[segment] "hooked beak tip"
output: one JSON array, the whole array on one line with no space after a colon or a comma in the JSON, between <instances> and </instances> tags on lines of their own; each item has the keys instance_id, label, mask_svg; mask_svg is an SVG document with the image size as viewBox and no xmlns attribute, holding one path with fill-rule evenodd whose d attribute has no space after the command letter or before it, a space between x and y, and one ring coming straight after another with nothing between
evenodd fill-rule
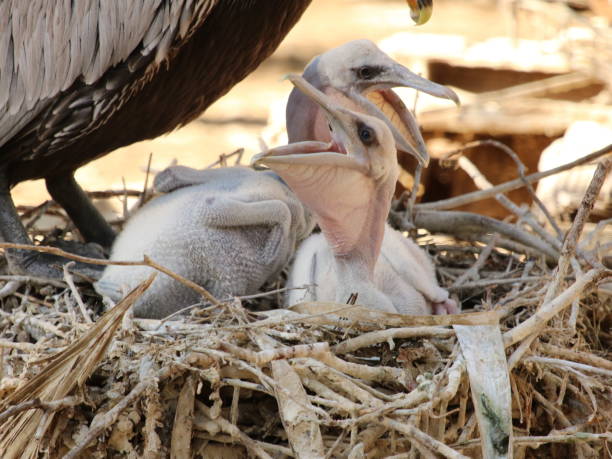
<instances>
[{"instance_id":1,"label":"hooked beak tip","mask_svg":"<svg viewBox=\"0 0 612 459\"><path fill-rule=\"evenodd\" d=\"M409 6L411 11L410 15L412 20L414 21L416 25L422 25L428 22L432 15L433 11L433 0L406 0Z\"/></svg>"}]
</instances>

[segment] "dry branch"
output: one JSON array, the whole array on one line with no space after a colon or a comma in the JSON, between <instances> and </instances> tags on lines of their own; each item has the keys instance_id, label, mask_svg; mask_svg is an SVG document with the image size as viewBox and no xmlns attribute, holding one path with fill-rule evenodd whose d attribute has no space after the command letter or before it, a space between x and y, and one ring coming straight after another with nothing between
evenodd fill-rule
<instances>
[{"instance_id":1,"label":"dry branch","mask_svg":"<svg viewBox=\"0 0 612 459\"><path fill-rule=\"evenodd\" d=\"M442 443L436 440L410 424L406 423L401 423L395 420L386 417L383 421L383 425L391 429L393 429L419 442L432 451L442 455L449 459L468 459L467 457L459 453Z\"/></svg>"},{"instance_id":2,"label":"dry branch","mask_svg":"<svg viewBox=\"0 0 612 459\"><path fill-rule=\"evenodd\" d=\"M464 194L456 197L429 203L415 204L416 211L450 209L482 200L493 197L497 194L504 193L523 187L525 184L522 178L518 178L487 189ZM593 161L612 152L612 144L597 151L571 162L550 170L536 173L525 176L525 179L530 183L534 183L544 178L573 168Z\"/></svg>"},{"instance_id":3,"label":"dry branch","mask_svg":"<svg viewBox=\"0 0 612 459\"><path fill-rule=\"evenodd\" d=\"M612 423L606 384L612 373L606 326L604 290L591 292L591 287L611 273L595 261L604 225L600 225L575 246L581 231L570 232L562 251L536 233L501 222L512 234L496 231L497 222L482 229L480 217L469 214L467 240L477 232L478 240L489 244L485 248L454 241L429 245L446 288L454 284L460 299L481 311L448 316L407 316L387 314L352 305L332 303L309 303L286 309L267 310L276 306L276 298L258 294L195 309L191 315L157 321L137 319L109 323L107 314L98 318L99 302L83 287L22 276L0 276L0 281L20 288L1 299L11 307L0 309L0 424L0 446L9 458L44 450L53 457L67 451L110 455L139 453L144 457L233 454L237 456L288 457L463 457L481 445L476 412L470 400L471 383L464 375L478 360L460 353L455 328L497 324L504 334L504 345L527 349L531 337L543 337L533 344L533 352L516 359L522 364L510 374L514 414L515 454L531 454L529 448L539 448L538 455L557 451L580 458L600 454L611 435L604 430ZM547 245L549 263L553 246L564 269L557 272L544 262L541 249ZM42 409L57 405L68 408L64 417ZM155 361L150 373L142 371L141 361ZM282 281L266 288L277 293L284 291ZM83 323L79 309L94 320L93 326ZM549 436L524 436L535 427ZM72 396L88 403L63 406ZM499 247L509 247L527 256L510 255ZM487 374L495 368L485 368L479 377L493 381ZM418 204L415 219L427 218ZM571 304L573 313L560 315Z\"/></svg>"}]
</instances>

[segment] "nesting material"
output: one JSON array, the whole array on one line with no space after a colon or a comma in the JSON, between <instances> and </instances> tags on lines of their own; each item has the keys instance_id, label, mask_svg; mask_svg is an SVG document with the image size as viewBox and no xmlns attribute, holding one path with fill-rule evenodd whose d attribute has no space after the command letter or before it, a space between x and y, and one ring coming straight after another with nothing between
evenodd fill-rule
<instances>
[{"instance_id":1,"label":"nesting material","mask_svg":"<svg viewBox=\"0 0 612 459\"><path fill-rule=\"evenodd\" d=\"M610 452L612 437L612 303L607 284L612 281L612 271L606 267L602 225L585 226L589 212L612 160L602 160L570 230L558 235L542 227L525 208L517 221L497 222L503 226L487 227L489 220L481 220L480 232L451 225L445 240L427 233L417 240L435 259L440 283L461 300L465 313L454 316L407 316L383 313L348 304L308 303L288 309L273 309L280 301L282 280L269 287L274 293L256 298L210 298L180 316L162 320L137 320L130 315L129 307L148 286L142 284L115 308L106 312L89 284L75 284L68 268L65 282L6 275L0 277L0 447L4 457L104 457L120 455L151 457L352 457L603 457ZM403 230L432 219L417 208L412 216L396 203L392 221ZM163 271L152 259L144 263ZM434 223L444 227L440 216Z\"/></svg>"}]
</instances>

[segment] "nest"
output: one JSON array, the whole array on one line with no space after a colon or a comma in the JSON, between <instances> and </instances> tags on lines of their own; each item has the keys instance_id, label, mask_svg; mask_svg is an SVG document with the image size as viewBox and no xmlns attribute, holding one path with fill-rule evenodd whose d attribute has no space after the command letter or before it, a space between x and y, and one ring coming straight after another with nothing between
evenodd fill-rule
<instances>
[{"instance_id":1,"label":"nest","mask_svg":"<svg viewBox=\"0 0 612 459\"><path fill-rule=\"evenodd\" d=\"M513 224L479 218L482 232L468 230L442 240L427 233L418 240L435 259L441 284L461 300L465 313L451 316L406 316L383 313L348 304L312 303L277 310L282 280L267 294L219 301L195 285L206 299L184 314L159 321L132 318L129 308L152 280L143 283L106 314L100 300L88 284L77 285L68 268L62 282L22 276L1 276L0 347L0 449L5 457L160 457L406 457L609 457L612 425L611 300L605 284L612 276L596 246L603 227L599 224L582 235L587 216L612 160L601 162L569 231L560 239L537 223L525 209ZM443 225L413 202L395 202L391 221L405 229ZM485 184L482 191L505 201L502 193ZM37 250L62 253L59 249L39 246ZM166 273L173 276L150 260L142 261ZM55 212L52 206L44 206L43 212Z\"/></svg>"}]
</instances>

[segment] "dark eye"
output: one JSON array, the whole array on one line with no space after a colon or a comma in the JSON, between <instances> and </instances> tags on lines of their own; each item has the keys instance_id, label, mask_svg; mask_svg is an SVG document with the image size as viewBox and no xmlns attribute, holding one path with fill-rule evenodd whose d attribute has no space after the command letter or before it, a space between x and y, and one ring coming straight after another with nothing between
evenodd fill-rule
<instances>
[{"instance_id":1,"label":"dark eye","mask_svg":"<svg viewBox=\"0 0 612 459\"><path fill-rule=\"evenodd\" d=\"M375 134L372 128L368 126L363 124L359 124L357 128L358 132L359 138L363 144L367 145L371 145L375 140Z\"/></svg>"},{"instance_id":2,"label":"dark eye","mask_svg":"<svg viewBox=\"0 0 612 459\"><path fill-rule=\"evenodd\" d=\"M375 72L373 68L369 66L361 66L357 71L359 78L364 80L368 80L372 79L375 75Z\"/></svg>"}]
</instances>

